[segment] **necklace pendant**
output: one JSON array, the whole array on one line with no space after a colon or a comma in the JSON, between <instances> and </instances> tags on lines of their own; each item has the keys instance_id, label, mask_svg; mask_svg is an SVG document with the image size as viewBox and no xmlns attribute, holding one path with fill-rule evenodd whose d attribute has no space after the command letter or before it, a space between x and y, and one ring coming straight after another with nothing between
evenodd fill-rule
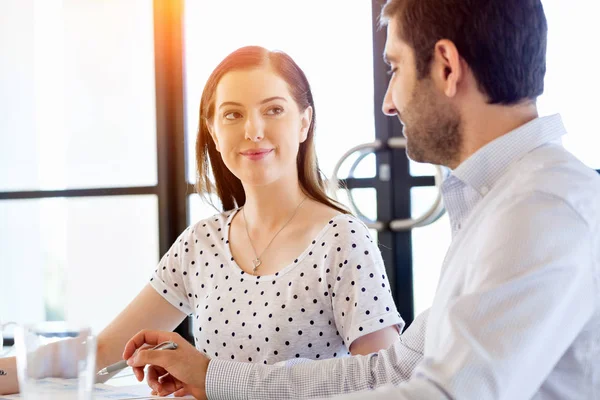
<instances>
[{"instance_id":1,"label":"necklace pendant","mask_svg":"<svg viewBox=\"0 0 600 400\"><path fill-rule=\"evenodd\" d=\"M252 261L253 263L253 272L255 272L257 268L261 265L261 260L258 258L257 258Z\"/></svg>"}]
</instances>

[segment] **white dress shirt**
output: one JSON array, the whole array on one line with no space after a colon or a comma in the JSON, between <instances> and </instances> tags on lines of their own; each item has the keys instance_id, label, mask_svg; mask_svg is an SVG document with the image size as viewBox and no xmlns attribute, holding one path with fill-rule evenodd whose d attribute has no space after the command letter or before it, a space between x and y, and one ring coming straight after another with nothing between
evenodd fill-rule
<instances>
[{"instance_id":1,"label":"white dress shirt","mask_svg":"<svg viewBox=\"0 0 600 400\"><path fill-rule=\"evenodd\" d=\"M600 177L564 149L559 138L566 132L558 115L537 119L489 143L460 165L443 184L443 198L452 223L453 239L444 262L434 303L428 315L418 317L393 347L372 355L289 366L265 366L217 361L208 365L207 392L209 398L254 399L323 397L365 389L377 390L347 396L342 399L505 399L600 399ZM413 368L423 341L425 358Z\"/></svg>"},{"instance_id":2,"label":"white dress shirt","mask_svg":"<svg viewBox=\"0 0 600 400\"><path fill-rule=\"evenodd\" d=\"M535 120L485 146L457 168L443 186L443 195L452 225L453 239L446 257L426 330L425 353L411 380L396 387L344 397L344 399L537 399L600 399L600 291L598 285L600 261L600 177L565 150L557 141L565 131L559 115Z\"/></svg>"}]
</instances>

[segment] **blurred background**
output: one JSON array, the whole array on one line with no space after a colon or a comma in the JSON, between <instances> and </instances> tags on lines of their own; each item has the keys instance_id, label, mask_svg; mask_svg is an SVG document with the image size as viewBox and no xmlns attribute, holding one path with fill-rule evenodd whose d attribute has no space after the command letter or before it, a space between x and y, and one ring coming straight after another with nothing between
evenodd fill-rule
<instances>
[{"instance_id":1,"label":"blurred background","mask_svg":"<svg viewBox=\"0 0 600 400\"><path fill-rule=\"evenodd\" d=\"M407 322L431 304L444 254L451 238L447 217L437 213L426 226L406 230L390 229L390 221L423 215L436 199L435 167L410 163L402 150L385 145L391 137L401 137L401 124L381 114L381 103L388 79L381 57L386 33L376 29L381 0L0 0L0 321L85 320L98 332L143 288L160 257L187 225L218 212L202 202L193 187L196 173L194 151L200 95L208 75L223 57L243 45L257 45L288 52L305 71L313 89L318 119L316 138L319 160L324 173L330 178L338 161L351 147L379 140L378 152L367 153L355 169L351 167L361 154L351 155L338 171L380 244L398 307ZM591 167L600 170L600 138L597 120L600 83L595 74L600 58L596 45L598 6L591 0L543 0L549 23L548 69L545 94L538 100L542 116L560 112L570 133L564 140L565 145ZM348 193L339 191L339 198L349 205ZM178 329L185 334L185 323Z\"/></svg>"}]
</instances>

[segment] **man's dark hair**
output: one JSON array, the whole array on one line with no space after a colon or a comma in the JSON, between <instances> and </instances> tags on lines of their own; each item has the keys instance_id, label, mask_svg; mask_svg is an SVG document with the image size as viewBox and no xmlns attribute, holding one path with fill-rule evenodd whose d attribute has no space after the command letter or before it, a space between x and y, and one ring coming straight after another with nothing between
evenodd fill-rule
<instances>
[{"instance_id":1,"label":"man's dark hair","mask_svg":"<svg viewBox=\"0 0 600 400\"><path fill-rule=\"evenodd\" d=\"M543 93L546 67L547 24L541 0L388 0L382 10L380 22L385 26L390 20L394 20L399 28L400 38L414 49L418 78L422 79L429 74L435 44L442 39L448 39L454 43L460 55L472 70L480 90L488 96L489 103L511 105L526 99L534 100Z\"/></svg>"}]
</instances>

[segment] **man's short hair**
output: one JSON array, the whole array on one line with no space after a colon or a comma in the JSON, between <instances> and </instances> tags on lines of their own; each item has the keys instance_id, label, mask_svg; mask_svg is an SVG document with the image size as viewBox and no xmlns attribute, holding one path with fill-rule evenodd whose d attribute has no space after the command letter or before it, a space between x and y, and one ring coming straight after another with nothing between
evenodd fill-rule
<instances>
[{"instance_id":1,"label":"man's short hair","mask_svg":"<svg viewBox=\"0 0 600 400\"><path fill-rule=\"evenodd\" d=\"M392 19L398 23L400 39L414 49L418 78L422 79L429 75L435 44L442 39L448 39L454 43L461 57L466 61L473 73L481 91L488 96L488 103L511 105L526 99L534 100L543 93L546 67L547 24L541 0L388 0L381 12L381 25L386 25Z\"/></svg>"}]
</instances>

